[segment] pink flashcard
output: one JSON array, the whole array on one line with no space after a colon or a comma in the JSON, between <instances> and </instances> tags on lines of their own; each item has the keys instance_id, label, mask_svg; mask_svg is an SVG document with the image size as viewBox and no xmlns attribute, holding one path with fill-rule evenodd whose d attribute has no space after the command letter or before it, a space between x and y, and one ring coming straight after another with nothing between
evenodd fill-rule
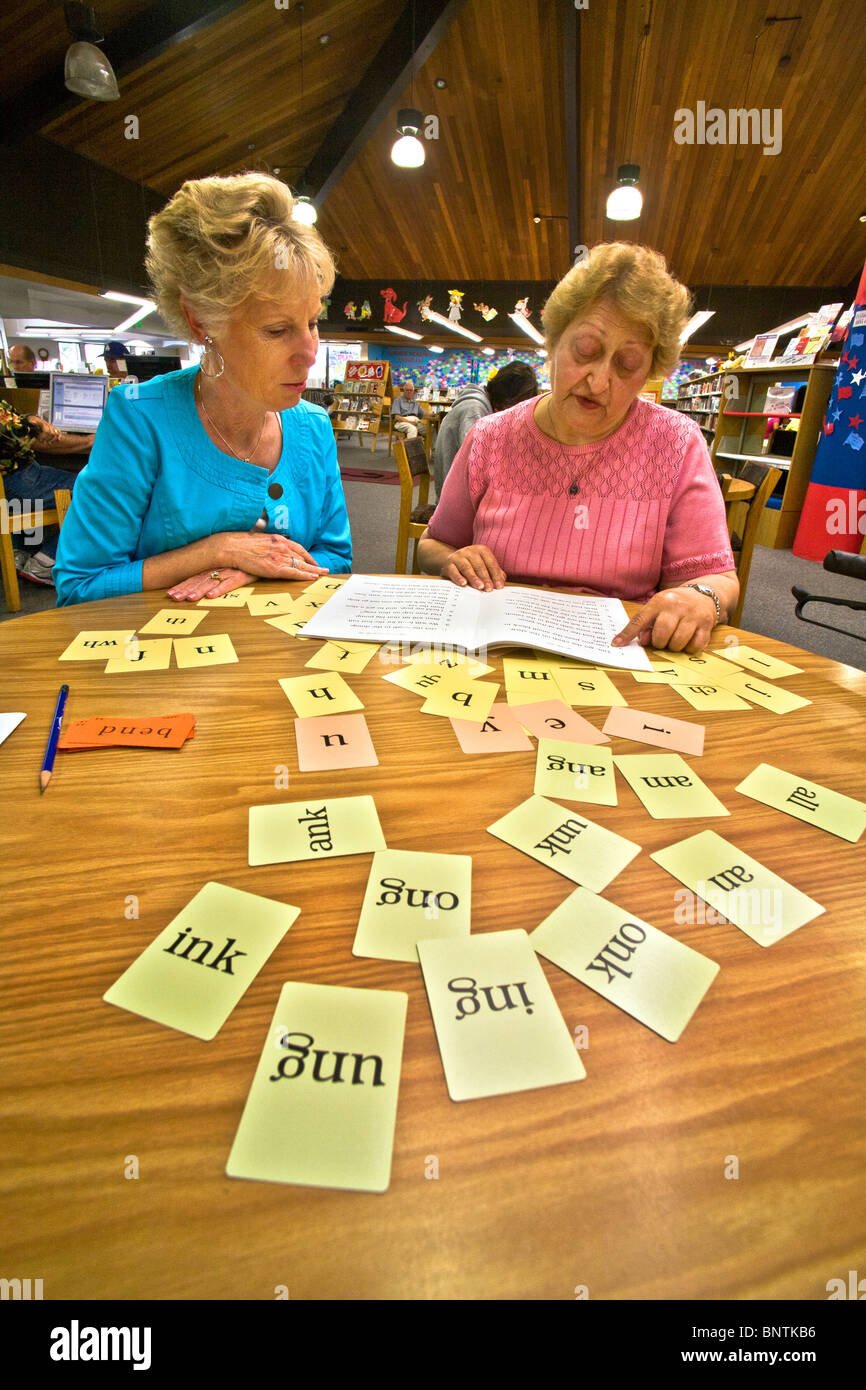
<instances>
[{"instance_id":1,"label":"pink flashcard","mask_svg":"<svg viewBox=\"0 0 866 1390\"><path fill-rule=\"evenodd\" d=\"M541 738L595 745L610 743L610 738L560 700L551 700L510 707L522 726L537 738Z\"/></svg>"},{"instance_id":2,"label":"pink flashcard","mask_svg":"<svg viewBox=\"0 0 866 1390\"><path fill-rule=\"evenodd\" d=\"M533 746L515 717L514 710L505 703L494 703L484 723L454 718L450 720L462 751L468 754L493 752L532 751Z\"/></svg>"},{"instance_id":3,"label":"pink flashcard","mask_svg":"<svg viewBox=\"0 0 866 1390\"><path fill-rule=\"evenodd\" d=\"M330 770L378 765L378 760L364 715L359 713L341 715L298 718L294 719L299 771Z\"/></svg>"},{"instance_id":4,"label":"pink flashcard","mask_svg":"<svg viewBox=\"0 0 866 1390\"><path fill-rule=\"evenodd\" d=\"M703 755L705 727L701 725L627 707L612 707L603 727L605 733L692 755Z\"/></svg>"}]
</instances>

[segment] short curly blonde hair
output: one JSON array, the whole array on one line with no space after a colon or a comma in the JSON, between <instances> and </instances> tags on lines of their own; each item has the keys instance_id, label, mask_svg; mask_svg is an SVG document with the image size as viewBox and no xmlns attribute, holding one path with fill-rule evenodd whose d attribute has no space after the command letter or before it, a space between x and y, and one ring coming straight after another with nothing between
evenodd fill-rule
<instances>
[{"instance_id":1,"label":"short curly blonde hair","mask_svg":"<svg viewBox=\"0 0 866 1390\"><path fill-rule=\"evenodd\" d=\"M680 336L691 312L691 292L671 276L663 256L648 248L630 242L597 244L583 260L571 268L551 293L542 311L546 346L551 356L563 332L578 315L603 300L609 301L624 316L642 327L650 338L653 350L651 378L666 377L672 372L680 357Z\"/></svg>"},{"instance_id":2,"label":"short curly blonde hair","mask_svg":"<svg viewBox=\"0 0 866 1390\"><path fill-rule=\"evenodd\" d=\"M181 294L210 333L219 334L232 312L253 295L268 299L284 294L287 282L298 297L325 296L333 286L336 272L332 256L316 229L293 220L294 199L288 187L279 179L260 173L249 173L187 181L163 209L149 220L145 264L161 316L181 338L189 338L189 328L180 306Z\"/></svg>"}]
</instances>

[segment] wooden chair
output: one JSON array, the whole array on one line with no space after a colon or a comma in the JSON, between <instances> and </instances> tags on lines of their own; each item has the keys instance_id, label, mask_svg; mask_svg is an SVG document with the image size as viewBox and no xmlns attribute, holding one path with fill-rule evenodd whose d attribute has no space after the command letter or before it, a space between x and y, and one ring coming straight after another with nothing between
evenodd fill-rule
<instances>
[{"instance_id":1,"label":"wooden chair","mask_svg":"<svg viewBox=\"0 0 866 1390\"><path fill-rule=\"evenodd\" d=\"M35 511L14 515L9 513L2 477L0 473L0 573L8 612L18 612L21 607L18 579L14 559L12 536L43 525L61 524L71 501L71 490L55 490L55 509L43 509L40 517Z\"/></svg>"},{"instance_id":2,"label":"wooden chair","mask_svg":"<svg viewBox=\"0 0 866 1390\"><path fill-rule=\"evenodd\" d=\"M727 503L732 490L731 483L743 482L754 486L754 492L748 501L732 500L727 507L728 528L740 589L738 602L728 620L729 626L740 626L746 593L756 535L764 509L782 474L782 470L775 467L754 462L747 462L741 468L736 479L732 479L730 475L721 475L719 479L723 495ZM736 524L742 524L742 537L735 530Z\"/></svg>"},{"instance_id":3,"label":"wooden chair","mask_svg":"<svg viewBox=\"0 0 866 1390\"><path fill-rule=\"evenodd\" d=\"M397 435L394 440L394 454L397 461L400 478L401 498L395 564L395 574L406 574L409 540L414 540L412 574L420 573L417 557L417 541L423 534L434 507L428 503L430 480L429 464L424 444L420 437L406 440ZM418 503L413 510L413 493L416 482L418 486Z\"/></svg>"}]
</instances>

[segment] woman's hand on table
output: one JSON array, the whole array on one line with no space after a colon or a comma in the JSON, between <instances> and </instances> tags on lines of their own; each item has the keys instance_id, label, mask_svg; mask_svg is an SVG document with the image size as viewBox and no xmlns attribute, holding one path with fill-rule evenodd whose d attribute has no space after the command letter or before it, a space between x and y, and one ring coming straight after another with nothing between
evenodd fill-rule
<instances>
[{"instance_id":1,"label":"woman's hand on table","mask_svg":"<svg viewBox=\"0 0 866 1390\"><path fill-rule=\"evenodd\" d=\"M236 569L215 571L206 571L192 576L177 584L167 591L168 597L178 602L196 602L203 598L217 598L245 584L254 583L256 576ZM220 575L219 579L213 578L216 573Z\"/></svg>"},{"instance_id":2,"label":"woman's hand on table","mask_svg":"<svg viewBox=\"0 0 866 1390\"><path fill-rule=\"evenodd\" d=\"M317 565L313 558L299 543L279 534L254 529L249 532L225 533L213 539L218 542L222 560L214 569L230 565L262 579L312 580L328 573L328 569Z\"/></svg>"},{"instance_id":3,"label":"woman's hand on table","mask_svg":"<svg viewBox=\"0 0 866 1390\"><path fill-rule=\"evenodd\" d=\"M493 553L488 547L480 545L472 545L454 551L448 556L440 571L441 578L447 579L461 587L467 586L486 591L503 587L507 577Z\"/></svg>"},{"instance_id":4,"label":"woman's hand on table","mask_svg":"<svg viewBox=\"0 0 866 1390\"><path fill-rule=\"evenodd\" d=\"M623 646L637 638L641 645L690 653L701 652L708 644L717 619L713 600L692 588L679 587L662 590L655 594L614 638L611 645Z\"/></svg>"}]
</instances>

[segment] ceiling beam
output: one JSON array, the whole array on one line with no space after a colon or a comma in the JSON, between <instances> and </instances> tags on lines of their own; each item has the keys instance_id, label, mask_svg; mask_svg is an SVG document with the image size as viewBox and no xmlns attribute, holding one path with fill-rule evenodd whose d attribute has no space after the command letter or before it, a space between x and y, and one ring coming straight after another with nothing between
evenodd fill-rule
<instances>
[{"instance_id":1,"label":"ceiling beam","mask_svg":"<svg viewBox=\"0 0 866 1390\"><path fill-rule=\"evenodd\" d=\"M241 7L248 0L158 0L154 4L107 35L100 46L110 62L119 81L141 67ZM86 100L64 88L63 66L58 66L0 105L0 139L19 139L36 133ZM57 27L73 42L66 28L62 7L57 6Z\"/></svg>"},{"instance_id":2,"label":"ceiling beam","mask_svg":"<svg viewBox=\"0 0 866 1390\"><path fill-rule=\"evenodd\" d=\"M581 244L580 225L580 143L579 139L580 69L580 22L573 0L563 0L564 10L563 76L569 240L569 265L574 263L577 245Z\"/></svg>"},{"instance_id":3,"label":"ceiling beam","mask_svg":"<svg viewBox=\"0 0 866 1390\"><path fill-rule=\"evenodd\" d=\"M464 4L466 0L410 0L396 24L351 95L343 111L328 133L315 156L296 185L309 189L319 209L411 80L437 46Z\"/></svg>"}]
</instances>

